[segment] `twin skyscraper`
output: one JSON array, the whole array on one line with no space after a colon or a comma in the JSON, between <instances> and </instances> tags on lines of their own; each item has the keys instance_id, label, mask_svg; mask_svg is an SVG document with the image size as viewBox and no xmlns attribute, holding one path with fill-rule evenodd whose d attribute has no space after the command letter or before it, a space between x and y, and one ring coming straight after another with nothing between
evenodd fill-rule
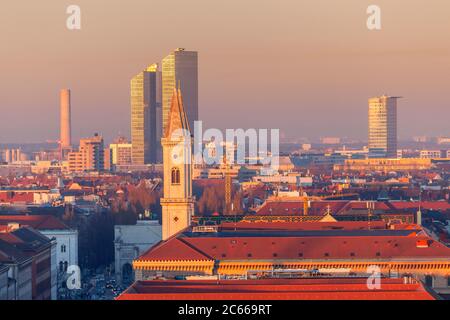
<instances>
[{"instance_id":1,"label":"twin skyscraper","mask_svg":"<svg viewBox=\"0 0 450 320\"><path fill-rule=\"evenodd\" d=\"M162 157L160 140L167 125L174 89L179 86L183 98L184 106L190 126L194 128L194 121L199 119L198 104L198 52L178 48L162 59L160 64L152 64L131 79L131 124L132 158L133 164L140 165L160 162Z\"/></svg>"}]
</instances>

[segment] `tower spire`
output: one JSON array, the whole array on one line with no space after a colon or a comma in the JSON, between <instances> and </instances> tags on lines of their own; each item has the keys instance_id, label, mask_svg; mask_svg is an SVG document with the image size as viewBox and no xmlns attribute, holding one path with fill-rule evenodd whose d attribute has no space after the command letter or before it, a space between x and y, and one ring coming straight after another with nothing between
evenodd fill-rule
<instances>
[{"instance_id":1,"label":"tower spire","mask_svg":"<svg viewBox=\"0 0 450 320\"><path fill-rule=\"evenodd\" d=\"M166 240L175 234L187 228L191 225L191 218L194 213L194 199L192 195L192 143L188 119L184 109L181 89L174 87L168 121L164 137L161 140L163 151L164 189L164 196L160 200L162 208L162 239Z\"/></svg>"},{"instance_id":2,"label":"tower spire","mask_svg":"<svg viewBox=\"0 0 450 320\"><path fill-rule=\"evenodd\" d=\"M180 88L175 88L172 96L171 107L169 114L168 123L166 128L165 137L170 138L175 131L182 129L185 131L191 132L189 124L186 113L184 108L182 96Z\"/></svg>"}]
</instances>

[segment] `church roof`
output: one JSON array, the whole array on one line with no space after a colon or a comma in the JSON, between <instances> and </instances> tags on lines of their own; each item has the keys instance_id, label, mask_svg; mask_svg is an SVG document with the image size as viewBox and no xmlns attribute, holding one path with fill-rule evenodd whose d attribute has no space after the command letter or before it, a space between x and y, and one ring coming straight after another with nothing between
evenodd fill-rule
<instances>
[{"instance_id":1,"label":"church roof","mask_svg":"<svg viewBox=\"0 0 450 320\"><path fill-rule=\"evenodd\" d=\"M146 261L179 260L211 260L212 258L203 253L183 240L175 237L174 237L167 240L168 241L161 242L140 256L138 260L142 261Z\"/></svg>"},{"instance_id":2,"label":"church roof","mask_svg":"<svg viewBox=\"0 0 450 320\"><path fill-rule=\"evenodd\" d=\"M398 259L407 260L435 258L440 259L450 259L450 249L443 244L413 230L362 230L278 231L263 230L253 231L236 230L238 231L225 231L214 233L203 233L185 232L169 239L152 248L137 260L207 260L211 259L224 261L229 260L300 260L304 259L311 260L363 260Z\"/></svg>"},{"instance_id":3,"label":"church roof","mask_svg":"<svg viewBox=\"0 0 450 320\"><path fill-rule=\"evenodd\" d=\"M190 129L189 124L186 113L184 108L181 90L175 88L174 91L171 102L171 106L168 118L168 122L166 128L164 136L166 138L170 138L178 130L182 129L191 132Z\"/></svg>"}]
</instances>

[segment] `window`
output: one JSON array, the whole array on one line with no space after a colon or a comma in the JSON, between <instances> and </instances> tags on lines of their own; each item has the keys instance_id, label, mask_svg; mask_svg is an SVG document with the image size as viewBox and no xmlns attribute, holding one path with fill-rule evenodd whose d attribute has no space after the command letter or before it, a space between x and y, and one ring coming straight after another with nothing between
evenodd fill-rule
<instances>
[{"instance_id":1,"label":"window","mask_svg":"<svg viewBox=\"0 0 450 320\"><path fill-rule=\"evenodd\" d=\"M176 185L179 184L180 184L180 170L177 168L172 168L171 173L171 183Z\"/></svg>"},{"instance_id":2,"label":"window","mask_svg":"<svg viewBox=\"0 0 450 320\"><path fill-rule=\"evenodd\" d=\"M66 251L66 245L61 245L61 253L65 253Z\"/></svg>"},{"instance_id":3,"label":"window","mask_svg":"<svg viewBox=\"0 0 450 320\"><path fill-rule=\"evenodd\" d=\"M430 275L426 275L425 278L425 285L430 288L434 287L433 286L433 277Z\"/></svg>"}]
</instances>

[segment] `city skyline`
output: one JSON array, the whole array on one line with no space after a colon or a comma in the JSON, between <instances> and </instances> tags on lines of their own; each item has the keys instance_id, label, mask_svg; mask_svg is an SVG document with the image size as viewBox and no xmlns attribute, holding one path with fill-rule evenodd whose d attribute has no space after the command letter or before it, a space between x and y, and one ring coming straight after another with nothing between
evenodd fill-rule
<instances>
[{"instance_id":1,"label":"city skyline","mask_svg":"<svg viewBox=\"0 0 450 320\"><path fill-rule=\"evenodd\" d=\"M300 301L405 300L450 300L450 96L447 89L450 82L450 0L396 0L248 0L244 1L172 0L90 0L31 1L18 0L2 3L0 34L4 43L0 56L0 304L18 300L89 301L149 301L171 318L276 317L283 311L288 319L298 310Z\"/></svg>"},{"instance_id":2,"label":"city skyline","mask_svg":"<svg viewBox=\"0 0 450 320\"><path fill-rule=\"evenodd\" d=\"M73 33L64 26L66 3L56 6L28 4L27 9L12 20L7 16L1 18L6 28L0 31L10 46L0 54L5 66L0 84L4 90L0 100L0 143L41 142L58 138L58 91L65 86L72 89L72 137L75 141L99 131L108 142L120 134L130 137L129 79L152 62L161 60L167 53L178 47L185 47L199 52L199 111L205 127L230 128L280 128L282 139L301 137L343 136L367 141L367 98L384 94L403 95L402 105L398 111L399 139L417 135L440 136L449 134L446 118L450 117L449 98L445 91L450 79L450 48L442 40L450 26L446 16L450 5L443 1L432 8L425 9L416 1L408 2L408 7L379 0L383 13L383 29L376 32L369 32L365 26L367 2L348 1L348 10L342 12L337 5L320 1L315 3L273 5L269 3L260 4L254 14L249 10L254 3L249 2L238 12L231 10L236 3L220 4L218 10L202 0L199 11L210 15L195 14L195 9L181 3L175 12L168 12L166 18L174 21L174 27L154 34L152 41L140 43L129 39L129 33L136 32L136 38L142 38L161 20L157 17L144 26L134 18L145 14L149 5L136 2L124 7L113 1L95 4L79 0L84 17L82 29ZM11 12L19 11L23 3L6 5ZM157 0L153 5L159 10L167 11L167 5ZM235 22L224 29L220 24L232 17ZM29 84L26 95L20 94L23 82ZM39 24L38 30L22 27L31 23ZM206 23L210 26L210 31L199 27ZM32 66L36 70L32 73L23 72ZM179 22L185 9L189 15ZM22 130L15 131L19 120ZM58 46L64 38L65 46ZM252 26L245 22L252 19Z\"/></svg>"}]
</instances>

